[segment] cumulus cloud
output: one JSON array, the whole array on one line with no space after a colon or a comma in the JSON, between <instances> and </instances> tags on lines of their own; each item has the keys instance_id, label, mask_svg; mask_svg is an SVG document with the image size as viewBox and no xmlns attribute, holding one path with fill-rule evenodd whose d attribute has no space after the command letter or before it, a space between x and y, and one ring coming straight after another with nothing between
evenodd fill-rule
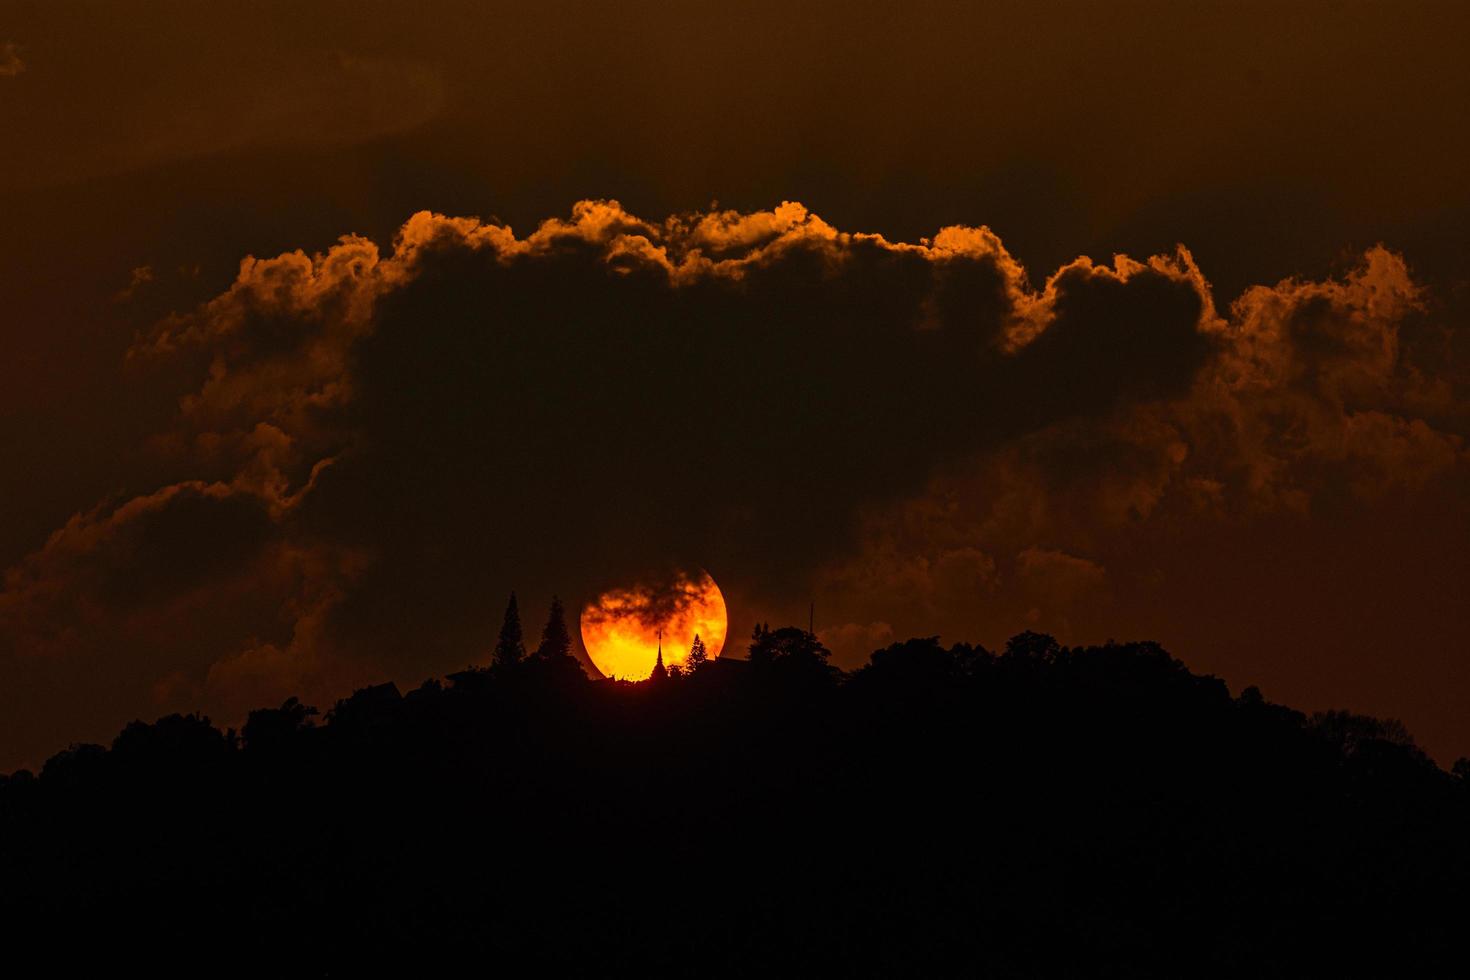
<instances>
[{"instance_id":1,"label":"cumulus cloud","mask_svg":"<svg viewBox=\"0 0 1470 980\"><path fill-rule=\"evenodd\" d=\"M228 713L297 692L319 700L374 675L410 679L461 666L491 644L506 592L563 594L571 607L654 566L703 567L748 601L747 621L777 597L818 593L836 626L823 635L846 651L921 615L958 624L980 607L1064 608L1103 588L1107 535L1162 513L1225 514L1252 508L1306 507L1327 486L1368 494L1431 480L1464 462L1461 437L1431 412L1400 331L1425 305L1401 260L1378 248L1344 279L1252 289L1222 314L1190 253L1069 263L1036 285L990 229L951 227L915 244L839 230L794 201L753 215L721 210L648 221L609 201L585 201L523 236L498 223L419 212L403 224L389 250L353 235L322 253L245 259L226 292L139 335L130 358L194 365L198 382L180 395L177 423L157 444L201 477L81 515L7 575L0 601L0 662L68 655L147 677L151 698L188 698ZM190 638L189 651L152 644L149 631ZM220 610L208 625L188 612Z\"/></svg>"},{"instance_id":2,"label":"cumulus cloud","mask_svg":"<svg viewBox=\"0 0 1470 980\"><path fill-rule=\"evenodd\" d=\"M1247 291L1232 305L1232 343L1204 383L1197 402L1199 415L1180 419L1203 442L1205 426L1224 428L1231 445L1210 447L1233 459L1233 476L1255 497L1298 508L1343 470L1351 471L1351 484L1360 494L1373 495L1401 485L1418 483L1457 464L1464 452L1462 433L1435 429L1423 415L1427 408L1423 373L1401 355L1401 332L1408 320L1425 309L1422 290L1413 282L1403 260L1380 246L1367 251L1358 267L1339 280L1317 283L1288 281ZM1447 389L1439 397L1451 402Z\"/></svg>"},{"instance_id":3,"label":"cumulus cloud","mask_svg":"<svg viewBox=\"0 0 1470 980\"><path fill-rule=\"evenodd\" d=\"M1412 494L1466 475L1464 396L1455 367L1415 349L1432 308L1401 257L1376 246L1339 278L1316 282L1293 280L1249 289L1222 315L1207 314L1200 328L1215 340L1211 355L1184 391L1042 424L981 451L934 477L921 493L868 514L857 554L827 565L822 577L836 595L859 596L852 608L875 608L898 621L902 613L882 597L902 595L930 621L974 630L981 623L1000 635L1023 618L1062 634L1070 628L1069 610L1108 594L1100 554L1135 563L1138 532L1155 526L1199 538L1200 528L1241 526L1280 515L1340 521L1344 506L1368 506L1390 494ZM945 602L913 572L965 542L1014 559L997 561L993 587L964 606ZM1148 569L1128 567L1129 575L1148 580Z\"/></svg>"}]
</instances>

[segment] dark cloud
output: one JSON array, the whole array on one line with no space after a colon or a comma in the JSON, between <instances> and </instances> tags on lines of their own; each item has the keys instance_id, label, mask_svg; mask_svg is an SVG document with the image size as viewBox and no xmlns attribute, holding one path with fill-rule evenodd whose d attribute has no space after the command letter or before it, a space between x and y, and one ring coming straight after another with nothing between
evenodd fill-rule
<instances>
[{"instance_id":1,"label":"dark cloud","mask_svg":"<svg viewBox=\"0 0 1470 980\"><path fill-rule=\"evenodd\" d=\"M856 508L916 491L932 468L1057 419L1178 387L1205 361L1198 277L1171 261L1114 270L1078 264L1035 293L994 235L956 228L919 247L839 233L793 204L765 214L682 217L658 226L640 221L613 205L589 203L520 241L495 228L422 216L409 223L393 256L370 268L354 264L363 243L350 241L287 289L261 265L248 268L240 300L254 317L263 302L305 328L299 339L311 355L281 354L277 329L261 331L262 345L241 350L237 307L213 306L182 329L223 335L226 360L187 409L201 419L264 411L309 443L335 432L341 454L304 507L304 519L319 533L383 555L333 615L352 642L444 643L443 657L472 638L480 598L508 587L507 570L576 595L667 561L710 567L719 580L801 592L814 567L851 546ZM1152 332L1147 344L1119 343L1094 361L1099 378L1077 378L1051 329L1101 350L1095 335ZM436 637L393 611L405 601L447 628ZM304 276L300 256L283 263Z\"/></svg>"},{"instance_id":2,"label":"dark cloud","mask_svg":"<svg viewBox=\"0 0 1470 980\"><path fill-rule=\"evenodd\" d=\"M571 607L669 564L708 568L733 600L736 630L794 597L819 592L839 654L923 618L975 626L976 613L1067 628L1112 591L1118 540L1143 523L1186 515L1195 522L1311 505L1329 486L1368 496L1432 482L1464 465L1462 437L1446 427L1456 395L1432 390L1400 354L1400 332L1426 305L1400 258L1377 248L1343 279L1251 289L1222 316L1191 254L1069 263L1037 286L988 229L951 227L915 245L839 231L794 202L753 215L719 210L648 222L610 202L588 201L521 238L497 223L419 213L403 225L389 253L354 235L323 253L246 259L226 292L141 334L129 358L192 365L198 382L181 395L176 425L155 442L162 458L196 477L78 518L9 572L0 602L8 662L54 660L131 674L154 705L203 705L225 715L296 692L320 700L376 676L412 680L475 660L490 643L507 590L530 599L560 591Z\"/></svg>"},{"instance_id":3,"label":"dark cloud","mask_svg":"<svg viewBox=\"0 0 1470 980\"><path fill-rule=\"evenodd\" d=\"M1335 680L1404 663L1406 642L1379 619L1384 608L1404 608L1406 588L1437 597L1460 572L1442 553L1467 540L1458 508L1445 502L1469 490L1463 361L1437 339L1448 326L1399 256L1376 246L1337 278L1311 282L1293 279L1247 290L1223 316L1206 310L1203 333L1211 339L1211 357L1179 388L1035 427L938 474L921 493L866 514L856 554L825 566L819 578L833 618L856 629L877 620L903 631L924 622L953 634L999 638L1029 620L1072 639L1115 636L1122 623L1158 636L1188 636L1215 669L1289 686L1300 698L1344 697ZM974 545L994 557L994 580L964 599L940 600L925 575L955 550ZM1451 616L1399 628L1432 631L1449 672L1465 642ZM1375 641L1360 648L1340 638L1353 622L1374 630ZM1396 674L1378 683L1405 688L1414 674ZM1440 556L1415 565L1404 550ZM1320 664L1309 680L1299 679L1307 660Z\"/></svg>"},{"instance_id":4,"label":"dark cloud","mask_svg":"<svg viewBox=\"0 0 1470 980\"><path fill-rule=\"evenodd\" d=\"M651 573L646 570L640 583L626 588L614 588L599 596L582 611L583 622L599 623L631 616L636 618L646 627L651 629L679 618L694 604L704 599L710 589L707 575L680 570L667 570L662 573Z\"/></svg>"}]
</instances>

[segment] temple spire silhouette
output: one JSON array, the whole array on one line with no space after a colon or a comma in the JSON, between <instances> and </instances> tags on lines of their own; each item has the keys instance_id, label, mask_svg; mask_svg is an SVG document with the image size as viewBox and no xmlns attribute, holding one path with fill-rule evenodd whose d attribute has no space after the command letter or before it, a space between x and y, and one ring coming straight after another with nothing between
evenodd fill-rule
<instances>
[{"instance_id":1,"label":"temple spire silhouette","mask_svg":"<svg viewBox=\"0 0 1470 980\"><path fill-rule=\"evenodd\" d=\"M662 630L658 630L658 650L655 664L649 678L652 681L662 681L667 679L668 673L663 663L661 648Z\"/></svg>"}]
</instances>

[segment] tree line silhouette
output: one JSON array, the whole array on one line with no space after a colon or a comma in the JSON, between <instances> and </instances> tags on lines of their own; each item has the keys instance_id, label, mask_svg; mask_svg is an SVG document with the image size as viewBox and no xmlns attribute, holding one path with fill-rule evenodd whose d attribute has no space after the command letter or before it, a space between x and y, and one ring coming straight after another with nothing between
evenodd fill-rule
<instances>
[{"instance_id":1,"label":"tree line silhouette","mask_svg":"<svg viewBox=\"0 0 1470 980\"><path fill-rule=\"evenodd\" d=\"M1019 633L999 651L922 636L875 651L866 666L844 674L810 629L755 627L745 659L711 658L698 640L684 670L645 684L588 679L574 658L559 600L534 651L526 654L514 595L489 663L403 693L392 683L359 690L323 714L296 699L251 713L238 733L191 714L128 724L110 745L74 745L31 772L0 778L0 929L59 961L93 954L233 972L255 964L290 973L378 972L397 961L428 971L456 964L555 973L789 974L1052 976L1268 976L1445 975L1462 967L1470 850L1470 763L1440 770L1397 723L1340 711L1307 715L1191 671L1154 642L1065 647L1046 634Z\"/></svg>"}]
</instances>

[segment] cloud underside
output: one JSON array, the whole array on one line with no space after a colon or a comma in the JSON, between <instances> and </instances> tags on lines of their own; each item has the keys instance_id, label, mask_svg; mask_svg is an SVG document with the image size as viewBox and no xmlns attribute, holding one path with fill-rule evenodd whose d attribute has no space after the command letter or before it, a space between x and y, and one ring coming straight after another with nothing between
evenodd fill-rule
<instances>
[{"instance_id":1,"label":"cloud underside","mask_svg":"<svg viewBox=\"0 0 1470 980\"><path fill-rule=\"evenodd\" d=\"M140 336L130 357L192 364L199 384L181 395L177 424L150 448L196 478L76 515L41 548L6 572L0 602L3 669L90 671L124 715L201 703L225 716L296 693L320 699L358 681L442 672L480 655L510 586L582 599L658 565L705 567L749 608L819 587L852 616L830 636L858 646L892 635L890 609L969 609L1006 590L1041 620L1109 587L1101 541L1154 520L1223 522L1405 492L1463 474L1465 416L1457 372L1437 347L1431 304L1398 256L1376 247L1338 279L1254 287L1221 311L1189 252L1102 264L1081 257L1036 284L988 228L949 227L916 244L838 231L795 202L752 215L718 211L646 222L611 202L588 201L521 238L497 223L420 213L406 221L388 253L354 235L324 253L246 259L228 291Z\"/></svg>"}]
</instances>

